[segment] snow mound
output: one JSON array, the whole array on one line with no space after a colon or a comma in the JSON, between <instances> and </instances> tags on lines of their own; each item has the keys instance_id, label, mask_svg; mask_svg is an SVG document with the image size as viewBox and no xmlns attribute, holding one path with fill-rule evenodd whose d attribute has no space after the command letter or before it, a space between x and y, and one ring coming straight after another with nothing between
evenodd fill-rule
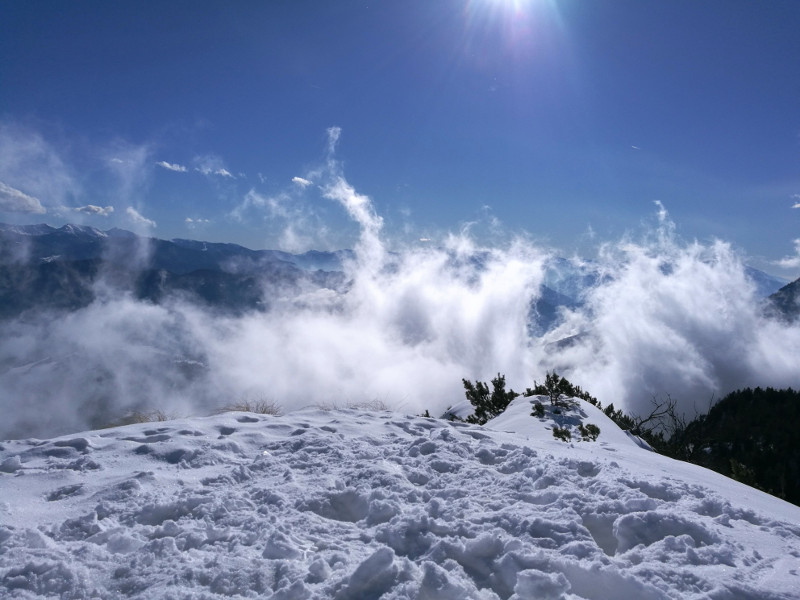
<instances>
[{"instance_id":1,"label":"snow mound","mask_svg":"<svg viewBox=\"0 0 800 600\"><path fill-rule=\"evenodd\" d=\"M501 431L512 432L525 435L528 439L540 441L554 441L553 427L569 430L572 442L596 443L593 441L583 440L578 426L596 425L601 430L595 441L603 447L611 444L639 446L597 407L587 402L576 398L562 399L562 405L553 406L548 396L535 396L527 397L521 396L514 399L503 413L488 422L485 426ZM544 416L538 417L533 414L534 408L538 402Z\"/></svg>"},{"instance_id":2,"label":"snow mound","mask_svg":"<svg viewBox=\"0 0 800 600\"><path fill-rule=\"evenodd\" d=\"M589 404L578 409L602 430L596 442L561 442L530 414L530 399L518 400L487 427L383 412L301 410L280 418L244 413L135 425L46 440L19 440L0 443L0 597L122 598L336 598L547 599L796 598L800 583L800 509L706 470L641 450L619 430L612 429Z\"/></svg>"},{"instance_id":3,"label":"snow mound","mask_svg":"<svg viewBox=\"0 0 800 600\"><path fill-rule=\"evenodd\" d=\"M570 442L598 442L602 448L611 444L626 446L632 445L648 450L653 450L645 441L629 432L621 430L603 411L591 404L578 398L562 398L560 405L554 406L547 395L520 396L512 400L504 412L487 422L485 426L494 430L517 433L524 436L529 441L545 442L554 440L553 429L556 427L570 431ZM467 399L449 407L441 418L449 419L453 417L463 420L474 413L474 408ZM579 428L582 426L596 425L600 431L596 439L586 439ZM535 404L541 405L541 417L535 414Z\"/></svg>"}]
</instances>

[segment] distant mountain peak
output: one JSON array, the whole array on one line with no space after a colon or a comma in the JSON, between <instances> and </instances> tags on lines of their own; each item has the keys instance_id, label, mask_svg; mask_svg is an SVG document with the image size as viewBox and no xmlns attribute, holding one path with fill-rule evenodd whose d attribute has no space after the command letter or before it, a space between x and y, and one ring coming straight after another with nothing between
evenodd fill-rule
<instances>
[{"instance_id":1,"label":"distant mountain peak","mask_svg":"<svg viewBox=\"0 0 800 600\"><path fill-rule=\"evenodd\" d=\"M773 294L768 297L770 307L784 318L790 321L796 319L800 314L800 277L794 281L789 283Z\"/></svg>"},{"instance_id":2,"label":"distant mountain peak","mask_svg":"<svg viewBox=\"0 0 800 600\"><path fill-rule=\"evenodd\" d=\"M62 233L76 235L86 235L99 238L104 238L108 237L107 233L93 227L73 224L67 224L55 231Z\"/></svg>"}]
</instances>

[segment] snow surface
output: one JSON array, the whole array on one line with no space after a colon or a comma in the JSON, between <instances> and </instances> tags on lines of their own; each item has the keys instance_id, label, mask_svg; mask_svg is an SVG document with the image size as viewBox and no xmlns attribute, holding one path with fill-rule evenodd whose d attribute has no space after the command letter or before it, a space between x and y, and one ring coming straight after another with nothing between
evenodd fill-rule
<instances>
[{"instance_id":1,"label":"snow surface","mask_svg":"<svg viewBox=\"0 0 800 600\"><path fill-rule=\"evenodd\" d=\"M278 417L236 412L216 416L141 424L44 440L18 440L0 443L0 598L242 598L309 599L425 598L430 599L499 598L608 600L677 598L748 599L800 598L800 508L704 469L642 450L592 405L581 402L557 416L576 441L564 443L552 437L553 415L530 417L532 398L517 398L505 413L484 427L386 412L302 410ZM602 429L597 441L578 441L577 423L595 423Z\"/></svg>"}]
</instances>

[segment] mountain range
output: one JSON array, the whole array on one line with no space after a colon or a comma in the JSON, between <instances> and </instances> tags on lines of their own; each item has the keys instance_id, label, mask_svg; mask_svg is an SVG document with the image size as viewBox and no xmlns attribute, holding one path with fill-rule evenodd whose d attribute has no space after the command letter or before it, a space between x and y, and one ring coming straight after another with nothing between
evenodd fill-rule
<instances>
[{"instance_id":1,"label":"mountain range","mask_svg":"<svg viewBox=\"0 0 800 600\"><path fill-rule=\"evenodd\" d=\"M165 240L140 236L132 232L115 228L104 231L92 227L70 224L57 228L44 224L22 226L0 224L0 318L14 318L29 311L48 310L73 310L89 305L102 291L101 281L112 289L129 293L138 299L158 303L176 296L225 313L237 314L253 310L268 310L275 299L290 297L312 289L346 290L348 282L344 264L355 258L352 250L328 252L312 250L299 255L277 250L252 250L236 244L179 239ZM538 299L531 306L530 330L534 334L544 333L557 322L560 307L573 308L581 304L583 294L600 281L601 275L588 262L579 267L567 259L555 259L548 266ZM771 310L791 319L797 316L800 284L796 281L786 285L786 281L754 268L746 266L746 273ZM478 254L474 259L477 269L482 263Z\"/></svg>"},{"instance_id":2,"label":"mountain range","mask_svg":"<svg viewBox=\"0 0 800 600\"><path fill-rule=\"evenodd\" d=\"M0 224L0 317L11 318L30 310L72 310L89 305L100 292L97 283L103 282L118 291L129 292L139 299L158 303L174 294L226 313L268 309L272 298L308 287L339 288L344 284L342 261L352 254L348 251L323 253L314 251L296 255L274 250L254 251L235 244L211 243L178 239L169 241L143 237L121 229L102 230L78 225L66 225L57 229L46 225L14 226Z\"/></svg>"}]
</instances>

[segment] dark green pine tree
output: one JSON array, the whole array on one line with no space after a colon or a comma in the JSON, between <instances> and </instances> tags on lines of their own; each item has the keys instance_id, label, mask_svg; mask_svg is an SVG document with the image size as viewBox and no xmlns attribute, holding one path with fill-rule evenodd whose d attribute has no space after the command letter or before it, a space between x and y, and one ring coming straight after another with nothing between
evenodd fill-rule
<instances>
[{"instance_id":1,"label":"dark green pine tree","mask_svg":"<svg viewBox=\"0 0 800 600\"><path fill-rule=\"evenodd\" d=\"M475 384L466 379L462 379L466 396L475 409L474 414L468 417L467 421L472 423L483 424L502 413L513 399L521 395L511 390L505 391L505 376L498 373L497 377L491 380L492 386L491 394L487 384L476 380Z\"/></svg>"}]
</instances>

